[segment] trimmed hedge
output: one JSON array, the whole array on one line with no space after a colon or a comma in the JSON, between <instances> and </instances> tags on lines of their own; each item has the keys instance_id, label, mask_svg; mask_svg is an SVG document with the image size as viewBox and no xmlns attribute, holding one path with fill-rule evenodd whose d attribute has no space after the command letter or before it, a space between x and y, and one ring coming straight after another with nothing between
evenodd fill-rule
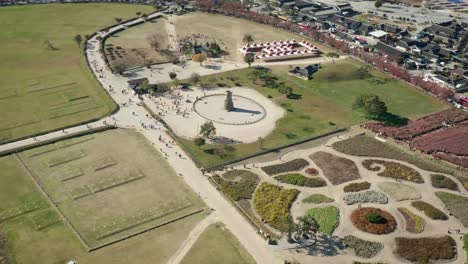
<instances>
[{"instance_id":1,"label":"trimmed hedge","mask_svg":"<svg viewBox=\"0 0 468 264\"><path fill-rule=\"evenodd\" d=\"M251 199L257 185L255 182L247 181L228 181L223 179L217 175L213 176L212 177L212 178L217 184L221 186L222 190L230 197L234 200L237 201L244 199Z\"/></svg>"},{"instance_id":2,"label":"trimmed hedge","mask_svg":"<svg viewBox=\"0 0 468 264\"><path fill-rule=\"evenodd\" d=\"M367 182L360 182L358 183L352 183L344 187L344 192L357 192L369 189L371 185L371 183Z\"/></svg>"},{"instance_id":3,"label":"trimmed hedge","mask_svg":"<svg viewBox=\"0 0 468 264\"><path fill-rule=\"evenodd\" d=\"M346 246L354 250L355 255L362 258L371 258L377 255L384 247L383 243L364 240L351 235L349 235L344 237L343 242Z\"/></svg>"},{"instance_id":4,"label":"trimmed hedge","mask_svg":"<svg viewBox=\"0 0 468 264\"><path fill-rule=\"evenodd\" d=\"M326 182L323 179L319 178L309 178L297 173L290 173L292 174L287 174L276 176L274 178L279 181L283 183L286 183L299 186L314 187L321 187L326 186Z\"/></svg>"},{"instance_id":5,"label":"trimmed hedge","mask_svg":"<svg viewBox=\"0 0 468 264\"><path fill-rule=\"evenodd\" d=\"M291 221L290 208L293 202L299 193L299 191L295 189L286 189L264 182L258 188L254 195L253 202L254 208L258 214L262 217L262 220L266 221L270 226L281 231L287 231L290 221Z\"/></svg>"},{"instance_id":6,"label":"trimmed hedge","mask_svg":"<svg viewBox=\"0 0 468 264\"><path fill-rule=\"evenodd\" d=\"M298 171L308 166L309 164L308 160L302 159L295 159L284 163L267 166L261 168L264 172L271 176L272 175L279 174L287 172L296 171Z\"/></svg>"},{"instance_id":7,"label":"trimmed hedge","mask_svg":"<svg viewBox=\"0 0 468 264\"><path fill-rule=\"evenodd\" d=\"M428 217L435 220L446 220L449 218L448 217L445 213L431 205L423 201L414 201L410 204L420 211L421 211Z\"/></svg>"},{"instance_id":8,"label":"trimmed hedge","mask_svg":"<svg viewBox=\"0 0 468 264\"><path fill-rule=\"evenodd\" d=\"M433 187L438 188L443 188L451 190L458 190L458 186L456 182L449 178L443 175L437 174L432 174L431 177L431 183Z\"/></svg>"}]
</instances>

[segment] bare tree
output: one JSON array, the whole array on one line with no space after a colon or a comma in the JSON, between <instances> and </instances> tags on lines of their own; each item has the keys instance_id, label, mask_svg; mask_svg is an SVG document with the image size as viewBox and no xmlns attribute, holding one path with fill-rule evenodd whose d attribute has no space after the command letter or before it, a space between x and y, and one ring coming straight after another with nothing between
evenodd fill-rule
<instances>
[{"instance_id":1,"label":"bare tree","mask_svg":"<svg viewBox=\"0 0 468 264\"><path fill-rule=\"evenodd\" d=\"M161 50L160 42L161 36L158 34L153 34L149 36L148 36L147 40L150 46L155 52L159 52L160 48Z\"/></svg>"}]
</instances>

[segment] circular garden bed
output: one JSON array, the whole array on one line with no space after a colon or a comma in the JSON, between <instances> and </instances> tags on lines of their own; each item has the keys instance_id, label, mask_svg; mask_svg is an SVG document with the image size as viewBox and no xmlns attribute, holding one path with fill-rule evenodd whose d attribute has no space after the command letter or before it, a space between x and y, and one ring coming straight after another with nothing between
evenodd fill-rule
<instances>
[{"instance_id":1,"label":"circular garden bed","mask_svg":"<svg viewBox=\"0 0 468 264\"><path fill-rule=\"evenodd\" d=\"M356 209L352 212L351 217L352 222L355 227L362 231L374 234L386 234L390 233L394 231L396 227L396 222L393 216L389 213L380 209L371 207L364 207Z\"/></svg>"}]
</instances>

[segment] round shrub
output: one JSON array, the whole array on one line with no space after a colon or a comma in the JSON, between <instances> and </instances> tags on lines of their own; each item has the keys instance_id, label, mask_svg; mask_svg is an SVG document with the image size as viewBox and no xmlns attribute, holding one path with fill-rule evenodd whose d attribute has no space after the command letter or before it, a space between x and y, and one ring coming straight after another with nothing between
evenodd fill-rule
<instances>
[{"instance_id":1,"label":"round shrub","mask_svg":"<svg viewBox=\"0 0 468 264\"><path fill-rule=\"evenodd\" d=\"M318 170L314 168L310 167L311 168L307 168L305 171L308 175L313 176L317 176L318 174Z\"/></svg>"},{"instance_id":2,"label":"round shrub","mask_svg":"<svg viewBox=\"0 0 468 264\"><path fill-rule=\"evenodd\" d=\"M365 217L370 223L379 224L385 224L387 221L384 217L377 213L374 212L370 212L366 214Z\"/></svg>"}]
</instances>

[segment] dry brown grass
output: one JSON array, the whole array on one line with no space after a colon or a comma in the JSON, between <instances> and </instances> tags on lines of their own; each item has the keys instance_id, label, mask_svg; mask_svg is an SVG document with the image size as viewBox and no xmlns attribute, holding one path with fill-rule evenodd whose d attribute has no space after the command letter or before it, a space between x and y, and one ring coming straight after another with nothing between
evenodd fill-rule
<instances>
[{"instance_id":1,"label":"dry brown grass","mask_svg":"<svg viewBox=\"0 0 468 264\"><path fill-rule=\"evenodd\" d=\"M421 263L432 263L438 260L450 260L454 258L457 254L456 245L455 241L449 236L445 236L441 237L435 237L413 238L409 238L399 237L395 238L395 245L396 243L395 253L401 257L410 261Z\"/></svg>"},{"instance_id":2,"label":"dry brown grass","mask_svg":"<svg viewBox=\"0 0 468 264\"><path fill-rule=\"evenodd\" d=\"M361 178L357 167L353 161L348 159L336 156L326 152L317 152L309 156L318 166L322 170L324 174L333 185L337 185L341 184L345 182L356 180Z\"/></svg>"}]
</instances>

